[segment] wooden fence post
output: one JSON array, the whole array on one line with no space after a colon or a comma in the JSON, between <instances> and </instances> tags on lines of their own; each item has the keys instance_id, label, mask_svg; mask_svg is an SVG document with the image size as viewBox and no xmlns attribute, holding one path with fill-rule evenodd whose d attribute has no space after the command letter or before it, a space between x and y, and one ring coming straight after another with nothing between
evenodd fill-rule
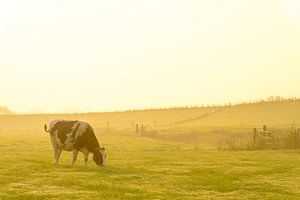
<instances>
[{"instance_id":1,"label":"wooden fence post","mask_svg":"<svg viewBox=\"0 0 300 200\"><path fill-rule=\"evenodd\" d=\"M272 149L275 149L275 137L273 132L272 137Z\"/></svg>"},{"instance_id":2,"label":"wooden fence post","mask_svg":"<svg viewBox=\"0 0 300 200\"><path fill-rule=\"evenodd\" d=\"M253 134L253 149L255 149L256 142L257 136L257 128L254 128L253 131L254 131Z\"/></svg>"},{"instance_id":3,"label":"wooden fence post","mask_svg":"<svg viewBox=\"0 0 300 200\"><path fill-rule=\"evenodd\" d=\"M141 124L141 134L144 134L145 130L144 124Z\"/></svg>"},{"instance_id":4,"label":"wooden fence post","mask_svg":"<svg viewBox=\"0 0 300 200\"><path fill-rule=\"evenodd\" d=\"M140 125L136 124L136 134L139 134L139 126Z\"/></svg>"},{"instance_id":5,"label":"wooden fence post","mask_svg":"<svg viewBox=\"0 0 300 200\"><path fill-rule=\"evenodd\" d=\"M265 125L263 125L263 131L267 131L267 126Z\"/></svg>"}]
</instances>

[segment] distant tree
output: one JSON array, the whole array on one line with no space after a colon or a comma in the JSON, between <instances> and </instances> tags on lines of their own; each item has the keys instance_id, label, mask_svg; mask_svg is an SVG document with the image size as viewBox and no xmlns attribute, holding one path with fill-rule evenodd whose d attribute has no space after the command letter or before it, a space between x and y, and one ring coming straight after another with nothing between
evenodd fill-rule
<instances>
[{"instance_id":1,"label":"distant tree","mask_svg":"<svg viewBox=\"0 0 300 200\"><path fill-rule=\"evenodd\" d=\"M10 114L10 115L15 113L13 112L6 107L4 107L0 106L0 114L3 115Z\"/></svg>"}]
</instances>

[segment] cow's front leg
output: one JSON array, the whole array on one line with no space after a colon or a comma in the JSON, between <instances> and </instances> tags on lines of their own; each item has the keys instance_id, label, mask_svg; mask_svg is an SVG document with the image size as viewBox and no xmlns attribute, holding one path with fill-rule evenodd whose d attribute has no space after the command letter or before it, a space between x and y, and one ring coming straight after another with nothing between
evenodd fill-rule
<instances>
[{"instance_id":1,"label":"cow's front leg","mask_svg":"<svg viewBox=\"0 0 300 200\"><path fill-rule=\"evenodd\" d=\"M59 167L60 161L60 157L62 150L58 148L55 148L54 150L54 154L56 162L56 167Z\"/></svg>"},{"instance_id":2,"label":"cow's front leg","mask_svg":"<svg viewBox=\"0 0 300 200\"><path fill-rule=\"evenodd\" d=\"M72 166L74 166L75 161L77 160L78 150L74 149L73 152Z\"/></svg>"},{"instance_id":3,"label":"cow's front leg","mask_svg":"<svg viewBox=\"0 0 300 200\"><path fill-rule=\"evenodd\" d=\"M88 162L89 151L86 149L85 149L82 151L84 155L84 163L86 167Z\"/></svg>"}]
</instances>

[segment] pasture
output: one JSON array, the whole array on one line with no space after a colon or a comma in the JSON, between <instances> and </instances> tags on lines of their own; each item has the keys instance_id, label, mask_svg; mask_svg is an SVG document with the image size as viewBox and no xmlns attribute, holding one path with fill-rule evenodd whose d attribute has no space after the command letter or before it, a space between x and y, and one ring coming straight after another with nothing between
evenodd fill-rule
<instances>
[{"instance_id":1,"label":"pasture","mask_svg":"<svg viewBox=\"0 0 300 200\"><path fill-rule=\"evenodd\" d=\"M0 136L1 144L0 149L1 153L0 162L0 199L141 199L300 199L300 151L248 151L238 152L218 151L203 145L195 152L192 145L172 142L157 141L150 139L138 137L132 134L123 133L97 134L107 149L108 161L107 167L99 168L90 159L88 168L83 167L83 157L80 155L75 167L71 167L71 153L63 152L60 168L54 167L54 160L52 154L52 148L47 134L42 132L15 132L5 133L1 132Z\"/></svg>"},{"instance_id":2,"label":"pasture","mask_svg":"<svg viewBox=\"0 0 300 200\"><path fill-rule=\"evenodd\" d=\"M233 107L233 110L225 111L232 114L229 119L225 119L224 109L219 111L214 108L199 112L195 110L182 110L175 116L176 110L139 111L126 113L118 113L75 115L50 115L0 116L0 199L127 199L287 199L300 199L300 150L234 151L218 151L212 141L219 135L231 131L247 135L246 126L234 119L246 119L247 113L242 111L240 107ZM99 142L107 148L107 166L102 168L95 165L90 157L88 167L83 167L83 156L80 154L75 166L71 167L72 152L62 152L61 165L58 169L55 165L49 135L43 131L43 124L54 118L78 119L90 122L95 129ZM139 121L146 123L156 120L158 132L166 137L147 138L136 134L130 120ZM214 115L220 116L219 124L214 127L211 126L213 119ZM193 142L191 136L191 131L199 136L197 143ZM110 129L106 129L106 123L110 120ZM252 123L256 117L247 119ZM123 122L114 127L118 120ZM269 110L270 104L266 109L264 116ZM292 108L289 112L296 112ZM230 124L234 122L241 125ZM274 116L270 115L272 121ZM188 117L188 121L184 121Z\"/></svg>"}]
</instances>

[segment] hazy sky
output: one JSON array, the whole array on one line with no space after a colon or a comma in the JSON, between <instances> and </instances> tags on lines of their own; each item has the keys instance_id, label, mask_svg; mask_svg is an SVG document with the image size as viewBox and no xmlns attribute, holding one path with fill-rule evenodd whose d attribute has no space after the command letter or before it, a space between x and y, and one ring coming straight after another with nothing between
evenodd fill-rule
<instances>
[{"instance_id":1,"label":"hazy sky","mask_svg":"<svg viewBox=\"0 0 300 200\"><path fill-rule=\"evenodd\" d=\"M58 112L71 110L80 111L99 111L134 108L174 106L214 103L234 102L268 97L272 95L291 96L300 96L300 0L230 0L226 1L220 0L134 0L103 1L99 0L0 0L0 105L4 105L15 111L24 112L36 109L41 109L47 112Z\"/></svg>"}]
</instances>

